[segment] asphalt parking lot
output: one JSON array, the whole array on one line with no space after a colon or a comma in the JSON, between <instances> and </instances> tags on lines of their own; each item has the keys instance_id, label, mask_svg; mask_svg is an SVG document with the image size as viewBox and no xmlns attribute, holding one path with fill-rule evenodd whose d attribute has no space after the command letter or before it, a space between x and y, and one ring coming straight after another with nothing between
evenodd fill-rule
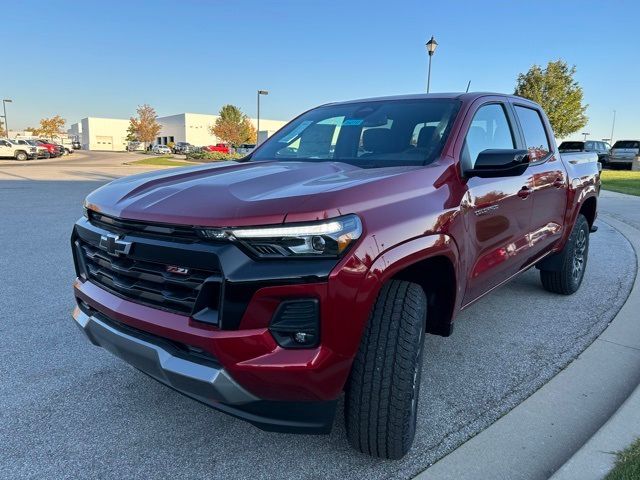
<instances>
[{"instance_id":1,"label":"asphalt parking lot","mask_svg":"<svg viewBox=\"0 0 640 480\"><path fill-rule=\"evenodd\" d=\"M571 297L556 296L543 291L533 269L470 308L458 318L454 334L451 338L428 337L423 373L419 424L414 449L400 462L375 460L351 450L346 440L340 411L331 436L298 436L267 433L208 408L162 386L102 350L91 346L71 322L73 270L68 237L85 195L112 177L134 172L120 166L122 156L82 154L62 161L22 166L0 165L0 327L3 340L0 358L0 478L255 478L410 478L497 419L537 389L580 353L608 324L623 303L632 284L636 264L633 251L623 236L602 221L598 232L591 237L589 265L581 291Z\"/></svg>"}]
</instances>

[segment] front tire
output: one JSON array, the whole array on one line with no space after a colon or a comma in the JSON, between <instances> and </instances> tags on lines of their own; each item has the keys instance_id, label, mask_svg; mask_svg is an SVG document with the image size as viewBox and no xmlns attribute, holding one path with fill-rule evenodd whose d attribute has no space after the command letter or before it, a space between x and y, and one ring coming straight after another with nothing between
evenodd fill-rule
<instances>
[{"instance_id":1,"label":"front tire","mask_svg":"<svg viewBox=\"0 0 640 480\"><path fill-rule=\"evenodd\" d=\"M28 159L28 155L24 152L17 152L15 155L15 159L19 161L25 161Z\"/></svg>"},{"instance_id":2,"label":"front tire","mask_svg":"<svg viewBox=\"0 0 640 480\"><path fill-rule=\"evenodd\" d=\"M348 440L355 449L373 456L390 459L401 459L410 449L415 436L427 308L426 294L418 284L405 281L391 280L382 287L362 337L360 348L355 358L346 391L345 406L345 419Z\"/></svg>"},{"instance_id":3,"label":"front tire","mask_svg":"<svg viewBox=\"0 0 640 480\"><path fill-rule=\"evenodd\" d=\"M540 270L540 276L543 287L548 291L555 293L566 295L570 295L576 292L579 288L583 280L588 258L589 236L590 229L589 224L584 215L579 214L569 238L564 248L559 254L561 256L559 269L554 271Z\"/></svg>"}]
</instances>

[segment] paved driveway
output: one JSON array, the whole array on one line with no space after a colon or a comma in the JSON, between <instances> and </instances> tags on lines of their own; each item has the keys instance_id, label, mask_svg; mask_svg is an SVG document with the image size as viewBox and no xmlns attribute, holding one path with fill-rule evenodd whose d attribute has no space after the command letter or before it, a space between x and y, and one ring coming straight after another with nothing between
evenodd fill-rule
<instances>
[{"instance_id":1,"label":"paved driveway","mask_svg":"<svg viewBox=\"0 0 640 480\"><path fill-rule=\"evenodd\" d=\"M0 478L169 478L409 478L496 420L559 371L602 331L626 298L635 270L635 258L625 238L602 222L592 241L589 264L582 290L570 298L543 292L533 269L473 306L459 317L453 337L428 337L427 344L418 431L413 451L400 462L374 460L348 448L340 412L330 436L298 436L267 433L203 406L164 387L86 341L71 322L73 270L69 245L70 226L81 213L80 207L83 197L110 177L132 170L113 164L114 153L87 157L82 163L24 167L0 166L0 213L0 338ZM57 171L64 180L43 180ZM7 180L22 177L40 180Z\"/></svg>"}]
</instances>

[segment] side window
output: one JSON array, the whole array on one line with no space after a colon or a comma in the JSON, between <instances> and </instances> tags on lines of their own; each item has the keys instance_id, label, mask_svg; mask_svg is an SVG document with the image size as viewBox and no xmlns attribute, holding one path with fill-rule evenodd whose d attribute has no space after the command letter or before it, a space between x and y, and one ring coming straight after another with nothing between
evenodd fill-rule
<instances>
[{"instance_id":1,"label":"side window","mask_svg":"<svg viewBox=\"0 0 640 480\"><path fill-rule=\"evenodd\" d=\"M531 161L539 160L547 156L550 151L549 141L539 112L534 109L515 105L515 110L523 130L526 143Z\"/></svg>"},{"instance_id":2,"label":"side window","mask_svg":"<svg viewBox=\"0 0 640 480\"><path fill-rule=\"evenodd\" d=\"M466 136L461 158L464 169L470 169L474 167L478 155L483 151L489 149L515 149L512 131L510 126L503 106L499 104L489 104L478 109L474 116Z\"/></svg>"},{"instance_id":3,"label":"side window","mask_svg":"<svg viewBox=\"0 0 640 480\"><path fill-rule=\"evenodd\" d=\"M585 151L593 151L595 150L594 146L594 142L588 141L589 142L585 142Z\"/></svg>"}]
</instances>

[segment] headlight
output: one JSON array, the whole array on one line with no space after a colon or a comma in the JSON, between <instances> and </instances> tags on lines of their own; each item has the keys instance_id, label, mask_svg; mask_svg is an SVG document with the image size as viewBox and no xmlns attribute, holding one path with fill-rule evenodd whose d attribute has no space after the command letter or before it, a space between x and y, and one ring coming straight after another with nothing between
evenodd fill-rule
<instances>
[{"instance_id":1,"label":"headlight","mask_svg":"<svg viewBox=\"0 0 640 480\"><path fill-rule=\"evenodd\" d=\"M32 153L37 151L36 147L31 147L30 149L30 153L31 151Z\"/></svg>"},{"instance_id":2,"label":"headlight","mask_svg":"<svg viewBox=\"0 0 640 480\"><path fill-rule=\"evenodd\" d=\"M362 235L362 227L360 219L355 215L348 215L343 217L317 222L301 224L229 229L206 229L200 230L200 234L207 239L238 241L260 257L298 257L302 256L323 257L336 257L344 253L349 246Z\"/></svg>"}]
</instances>

